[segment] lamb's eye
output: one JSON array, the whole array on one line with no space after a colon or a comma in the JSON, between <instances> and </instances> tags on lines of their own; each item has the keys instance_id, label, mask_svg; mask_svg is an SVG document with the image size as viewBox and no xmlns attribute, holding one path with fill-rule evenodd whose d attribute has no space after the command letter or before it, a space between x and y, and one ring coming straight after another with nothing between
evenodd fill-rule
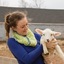
<instances>
[{"instance_id":1,"label":"lamb's eye","mask_svg":"<svg viewBox=\"0 0 64 64\"><path fill-rule=\"evenodd\" d=\"M42 35L45 36L45 34Z\"/></svg>"},{"instance_id":2,"label":"lamb's eye","mask_svg":"<svg viewBox=\"0 0 64 64\"><path fill-rule=\"evenodd\" d=\"M51 36L53 35L52 33Z\"/></svg>"}]
</instances>

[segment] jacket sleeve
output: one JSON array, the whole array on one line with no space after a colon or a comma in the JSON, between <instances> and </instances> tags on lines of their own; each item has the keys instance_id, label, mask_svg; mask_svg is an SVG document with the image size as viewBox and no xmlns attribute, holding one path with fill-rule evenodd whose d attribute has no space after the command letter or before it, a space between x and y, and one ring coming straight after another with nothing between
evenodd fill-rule
<instances>
[{"instance_id":1,"label":"jacket sleeve","mask_svg":"<svg viewBox=\"0 0 64 64\"><path fill-rule=\"evenodd\" d=\"M37 34L39 33L34 33L34 35L36 39L38 44L40 44L40 41L41 35Z\"/></svg>"},{"instance_id":2,"label":"jacket sleeve","mask_svg":"<svg viewBox=\"0 0 64 64\"><path fill-rule=\"evenodd\" d=\"M10 50L16 58L20 60L24 63L27 64L31 64L32 63L41 55L43 51L42 52L43 48L42 50L42 45L38 45L38 46L34 48L36 49L29 53L20 45L20 44L15 41L15 39L11 38L9 38L8 43L8 45Z\"/></svg>"}]
</instances>

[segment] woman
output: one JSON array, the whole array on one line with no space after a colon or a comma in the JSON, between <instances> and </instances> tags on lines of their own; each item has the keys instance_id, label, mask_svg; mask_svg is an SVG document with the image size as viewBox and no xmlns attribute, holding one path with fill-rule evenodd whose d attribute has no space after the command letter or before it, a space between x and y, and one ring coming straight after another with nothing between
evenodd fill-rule
<instances>
[{"instance_id":1,"label":"woman","mask_svg":"<svg viewBox=\"0 0 64 64\"><path fill-rule=\"evenodd\" d=\"M41 44L39 43L40 39L41 36L38 34L37 33L33 34L33 32L29 29L28 24L27 15L25 13L17 11L10 13L6 15L5 20L5 26L6 32L6 36L8 39L7 43L10 50L14 56L17 60L19 64L44 64L44 60L42 56L43 51L42 50L43 48ZM13 38L9 38L9 34L11 28L13 34Z\"/></svg>"}]
</instances>

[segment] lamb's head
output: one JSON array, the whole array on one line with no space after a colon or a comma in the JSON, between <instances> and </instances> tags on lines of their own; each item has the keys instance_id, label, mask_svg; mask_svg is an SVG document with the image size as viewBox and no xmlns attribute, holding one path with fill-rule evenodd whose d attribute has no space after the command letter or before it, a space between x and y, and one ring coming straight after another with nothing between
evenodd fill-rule
<instances>
[{"instance_id":1,"label":"lamb's head","mask_svg":"<svg viewBox=\"0 0 64 64\"><path fill-rule=\"evenodd\" d=\"M42 35L41 39L45 41L43 42L48 42L55 39L55 36L58 36L62 34L59 32L51 31L53 30L46 28L48 29L43 30L39 29L35 29L35 30L38 34Z\"/></svg>"}]
</instances>

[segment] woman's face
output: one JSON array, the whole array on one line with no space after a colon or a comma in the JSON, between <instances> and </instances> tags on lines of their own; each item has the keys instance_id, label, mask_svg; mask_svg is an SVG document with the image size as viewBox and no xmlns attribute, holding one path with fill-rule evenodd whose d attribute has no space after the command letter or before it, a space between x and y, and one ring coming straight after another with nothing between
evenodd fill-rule
<instances>
[{"instance_id":1,"label":"woman's face","mask_svg":"<svg viewBox=\"0 0 64 64\"><path fill-rule=\"evenodd\" d=\"M19 34L22 35L27 35L28 29L28 21L26 17L22 18L24 19L18 21L16 28L13 29Z\"/></svg>"}]
</instances>

